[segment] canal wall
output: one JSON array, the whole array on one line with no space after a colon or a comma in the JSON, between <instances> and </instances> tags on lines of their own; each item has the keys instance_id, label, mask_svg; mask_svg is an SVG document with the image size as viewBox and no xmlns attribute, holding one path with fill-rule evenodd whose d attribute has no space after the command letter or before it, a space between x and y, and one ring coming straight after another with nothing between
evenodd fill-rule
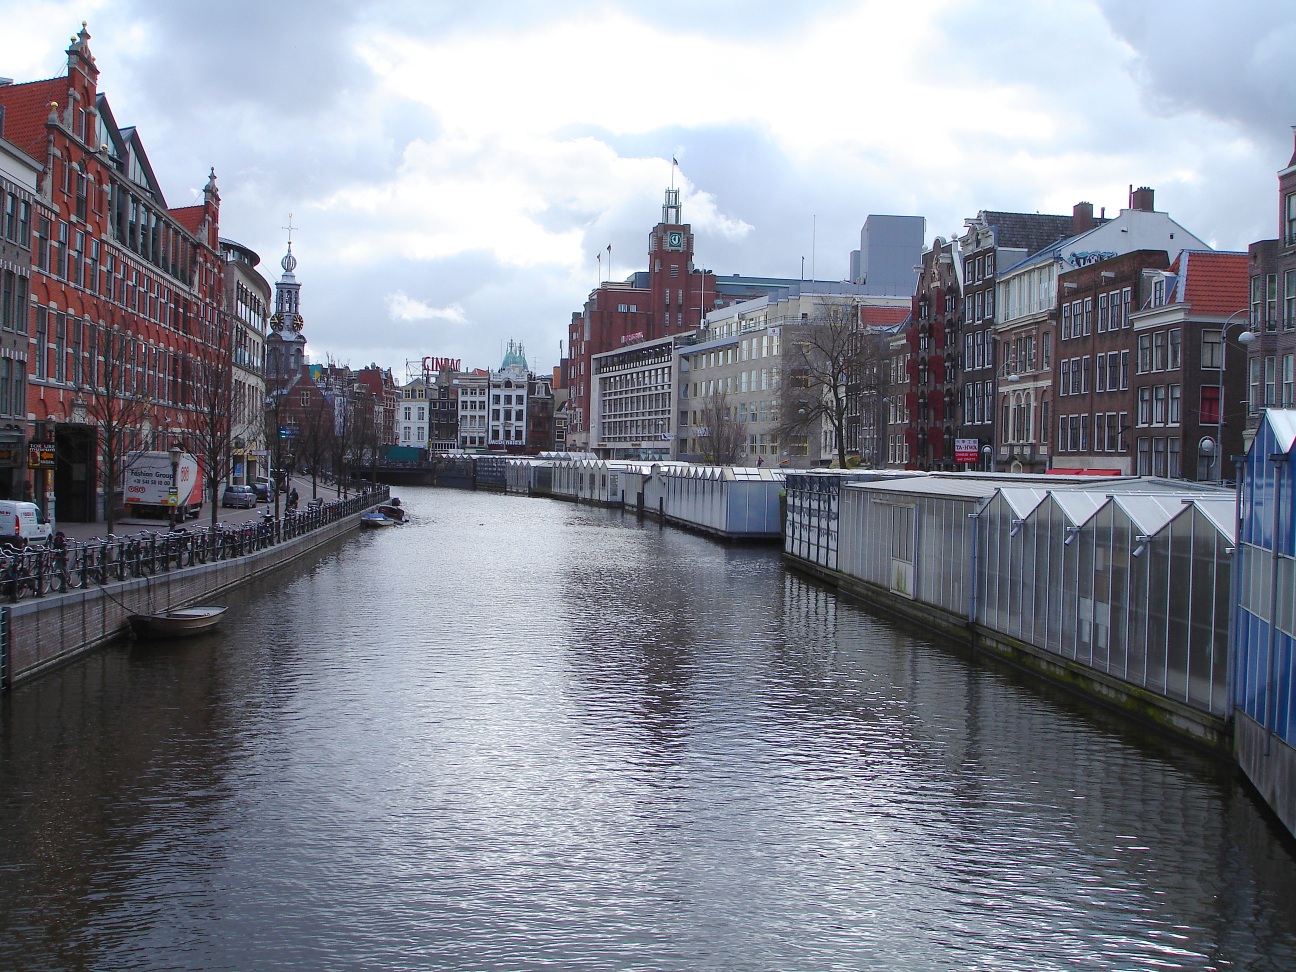
<instances>
[{"instance_id":1,"label":"canal wall","mask_svg":"<svg viewBox=\"0 0 1296 972\"><path fill-rule=\"evenodd\" d=\"M840 594L976 652L1047 681L1147 725L1166 731L1226 758L1230 756L1233 743L1226 720L1105 673L1084 664L969 621L964 616L903 596L864 580L785 552L782 560L791 569L834 587Z\"/></svg>"},{"instance_id":2,"label":"canal wall","mask_svg":"<svg viewBox=\"0 0 1296 972\"><path fill-rule=\"evenodd\" d=\"M128 633L131 614L155 613L207 601L275 571L360 528L360 514L354 514L263 549L239 557L81 589L20 602L4 607L9 645L9 684L18 684L123 637Z\"/></svg>"}]
</instances>

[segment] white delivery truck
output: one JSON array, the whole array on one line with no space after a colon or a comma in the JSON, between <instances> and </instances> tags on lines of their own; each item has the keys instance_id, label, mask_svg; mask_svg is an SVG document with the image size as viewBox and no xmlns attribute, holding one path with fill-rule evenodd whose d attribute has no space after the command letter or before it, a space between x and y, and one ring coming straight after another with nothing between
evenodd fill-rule
<instances>
[{"instance_id":1,"label":"white delivery truck","mask_svg":"<svg viewBox=\"0 0 1296 972\"><path fill-rule=\"evenodd\" d=\"M126 516L168 518L173 504L172 493L173 476L170 452L158 451L127 453L124 459L123 488L123 506ZM182 453L175 471L174 482L175 486L174 503L177 519L199 516L203 505L203 485L200 462L192 454Z\"/></svg>"}]
</instances>

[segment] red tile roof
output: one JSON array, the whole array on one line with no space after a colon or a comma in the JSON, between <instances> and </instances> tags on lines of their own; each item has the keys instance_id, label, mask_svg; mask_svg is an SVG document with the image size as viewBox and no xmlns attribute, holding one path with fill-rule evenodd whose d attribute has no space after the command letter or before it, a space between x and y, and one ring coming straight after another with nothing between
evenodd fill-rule
<instances>
[{"instance_id":1,"label":"red tile roof","mask_svg":"<svg viewBox=\"0 0 1296 972\"><path fill-rule=\"evenodd\" d=\"M860 323L864 326L886 326L902 323L909 314L911 309L908 305L896 307L862 305L860 309Z\"/></svg>"},{"instance_id":2,"label":"red tile roof","mask_svg":"<svg viewBox=\"0 0 1296 972\"><path fill-rule=\"evenodd\" d=\"M196 237L199 232L199 228L205 213L204 206L194 206L177 208L168 210L169 214L186 230Z\"/></svg>"},{"instance_id":3,"label":"red tile roof","mask_svg":"<svg viewBox=\"0 0 1296 972\"><path fill-rule=\"evenodd\" d=\"M46 125L50 109L50 102L56 102L65 97L68 83L66 76L42 81L0 86L0 105L4 106L4 126L3 137L43 164L47 156L46 147L47 142Z\"/></svg>"},{"instance_id":4,"label":"red tile roof","mask_svg":"<svg viewBox=\"0 0 1296 972\"><path fill-rule=\"evenodd\" d=\"M1175 268L1183 279L1182 300L1190 305L1192 313L1227 316L1249 307L1249 279L1248 254L1236 252L1184 251L1178 257Z\"/></svg>"}]
</instances>

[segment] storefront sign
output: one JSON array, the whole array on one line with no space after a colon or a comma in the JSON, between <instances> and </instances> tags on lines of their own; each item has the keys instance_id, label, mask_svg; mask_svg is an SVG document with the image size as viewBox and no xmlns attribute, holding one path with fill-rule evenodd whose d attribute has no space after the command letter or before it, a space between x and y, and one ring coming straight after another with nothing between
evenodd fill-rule
<instances>
[{"instance_id":1,"label":"storefront sign","mask_svg":"<svg viewBox=\"0 0 1296 972\"><path fill-rule=\"evenodd\" d=\"M980 459L979 439L955 439L955 454L954 458L956 463L977 463Z\"/></svg>"}]
</instances>

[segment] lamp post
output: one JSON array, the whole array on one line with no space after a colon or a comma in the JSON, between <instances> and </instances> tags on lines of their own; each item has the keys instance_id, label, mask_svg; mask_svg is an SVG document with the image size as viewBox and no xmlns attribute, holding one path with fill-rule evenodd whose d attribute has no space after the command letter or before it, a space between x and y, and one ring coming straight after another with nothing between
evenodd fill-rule
<instances>
[{"instance_id":1,"label":"lamp post","mask_svg":"<svg viewBox=\"0 0 1296 972\"><path fill-rule=\"evenodd\" d=\"M1215 468L1215 478L1222 483L1224 455L1222 436L1225 420L1225 384L1227 353L1227 336L1229 328L1242 323L1247 328L1238 337L1238 343L1244 347L1253 342L1256 336L1249 320L1234 321L1239 315L1248 314L1250 308L1244 308L1235 312L1225 319L1220 331L1221 345L1217 408L1217 433L1215 438L1213 463Z\"/></svg>"},{"instance_id":2,"label":"lamp post","mask_svg":"<svg viewBox=\"0 0 1296 972\"><path fill-rule=\"evenodd\" d=\"M982 454L984 458L987 472L993 472L992 448L988 443L982 447Z\"/></svg>"},{"instance_id":3,"label":"lamp post","mask_svg":"<svg viewBox=\"0 0 1296 972\"><path fill-rule=\"evenodd\" d=\"M178 485L177 480L178 468L182 454L181 448L177 445L173 445L169 451L170 462L171 466L170 515L169 521L170 529L174 530L176 521L175 514L178 503Z\"/></svg>"}]
</instances>

